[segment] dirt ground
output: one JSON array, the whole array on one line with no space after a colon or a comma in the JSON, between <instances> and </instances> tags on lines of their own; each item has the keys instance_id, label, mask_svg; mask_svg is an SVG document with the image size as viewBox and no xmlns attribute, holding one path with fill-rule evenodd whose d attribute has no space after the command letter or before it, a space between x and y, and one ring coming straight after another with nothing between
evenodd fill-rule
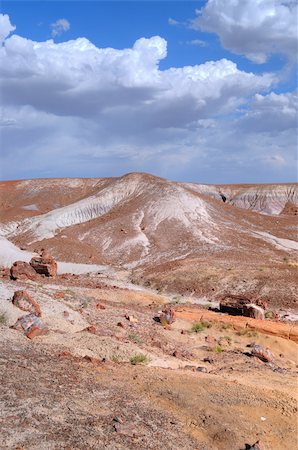
<instances>
[{"instance_id":1,"label":"dirt ground","mask_svg":"<svg viewBox=\"0 0 298 450\"><path fill-rule=\"evenodd\" d=\"M216 314L198 306L176 305L177 319L170 327L164 328L154 318L170 299L149 291L110 286L111 280L97 279L97 287L94 278L89 287L85 276L80 283L71 277L60 283L58 278L51 283L20 282L2 278L0 285L0 313L3 317L0 329L0 395L1 449L39 450L74 449L149 449L244 450L259 439L264 450L281 450L297 448L297 377L298 365L297 342L284 334L271 332L274 327L282 329L290 325L265 320L262 327L253 319L244 319L254 322L250 328L239 318ZM43 319L51 329L47 335L30 340L19 331L9 328L18 309L10 303L12 292L25 288L40 304ZM249 355L252 343L268 347L274 355L273 363L265 363ZM146 360L133 366L133 357L142 354ZM203 329L197 332L192 331L194 323L204 322ZM297 335L297 325L291 323L292 335Z\"/></svg>"}]
</instances>

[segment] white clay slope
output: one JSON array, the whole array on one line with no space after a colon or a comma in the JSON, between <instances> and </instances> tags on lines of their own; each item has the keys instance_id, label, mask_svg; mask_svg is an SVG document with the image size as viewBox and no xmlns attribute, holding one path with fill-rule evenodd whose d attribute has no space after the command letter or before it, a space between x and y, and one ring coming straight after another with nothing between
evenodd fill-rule
<instances>
[{"instance_id":1,"label":"white clay slope","mask_svg":"<svg viewBox=\"0 0 298 450\"><path fill-rule=\"evenodd\" d=\"M240 208L247 209L271 215L277 215L281 213L288 202L298 206L298 190L296 184L274 185L247 186L243 187L235 186L226 186L206 185L191 183L180 183L180 185L190 190L210 196L219 200L225 199L229 203Z\"/></svg>"},{"instance_id":2,"label":"white clay slope","mask_svg":"<svg viewBox=\"0 0 298 450\"><path fill-rule=\"evenodd\" d=\"M9 224L6 228L8 236L13 236L30 231L32 236L31 242L52 238L62 229L98 218L109 212L116 206L122 205L131 200L144 198L144 211L140 211L132 216L133 226L137 232L139 241L146 246L150 245L145 234L140 231L140 216L146 214L146 219L151 229L155 230L162 221L169 220L174 220L184 227L191 229L198 237L202 236L202 227L207 229L213 224L209 213L210 208L200 197L177 185L165 182L157 186L153 183L142 180L141 176L134 176L124 177L115 181L102 189L96 194L67 206L59 208L42 215L27 219L18 224Z\"/></svg>"}]
</instances>

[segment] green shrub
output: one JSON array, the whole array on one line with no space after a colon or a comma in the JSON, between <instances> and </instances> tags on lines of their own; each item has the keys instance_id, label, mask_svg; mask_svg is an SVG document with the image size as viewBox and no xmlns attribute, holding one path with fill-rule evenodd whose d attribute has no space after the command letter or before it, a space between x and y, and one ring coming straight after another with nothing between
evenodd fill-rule
<instances>
[{"instance_id":1,"label":"green shrub","mask_svg":"<svg viewBox=\"0 0 298 450\"><path fill-rule=\"evenodd\" d=\"M192 325L191 330L192 333L197 333L203 331L207 328L211 328L212 326L213 325L209 322L205 321L199 321L201 322L196 322Z\"/></svg>"},{"instance_id":2,"label":"green shrub","mask_svg":"<svg viewBox=\"0 0 298 450\"><path fill-rule=\"evenodd\" d=\"M148 364L150 360L147 355L140 353L141 354L137 354L133 355L130 359L130 363L133 365L142 364Z\"/></svg>"},{"instance_id":3,"label":"green shrub","mask_svg":"<svg viewBox=\"0 0 298 450\"><path fill-rule=\"evenodd\" d=\"M219 353L221 353L225 350L221 347L222 346L218 344L218 346L217 344L214 348L214 352Z\"/></svg>"},{"instance_id":4,"label":"green shrub","mask_svg":"<svg viewBox=\"0 0 298 450\"><path fill-rule=\"evenodd\" d=\"M128 335L128 338L133 342L137 344L141 344L142 342L142 341L139 335L135 333L132 333Z\"/></svg>"},{"instance_id":5,"label":"green shrub","mask_svg":"<svg viewBox=\"0 0 298 450\"><path fill-rule=\"evenodd\" d=\"M273 316L273 312L269 310L265 312L265 318L267 319L271 319Z\"/></svg>"}]
</instances>

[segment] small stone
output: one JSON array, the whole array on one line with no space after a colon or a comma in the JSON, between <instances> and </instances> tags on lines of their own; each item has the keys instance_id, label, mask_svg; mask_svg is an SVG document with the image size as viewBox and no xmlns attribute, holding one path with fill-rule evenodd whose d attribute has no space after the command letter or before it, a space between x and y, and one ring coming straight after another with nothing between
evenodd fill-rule
<instances>
[{"instance_id":1,"label":"small stone","mask_svg":"<svg viewBox=\"0 0 298 450\"><path fill-rule=\"evenodd\" d=\"M15 306L24 311L26 311L36 315L37 317L41 316L41 309L39 305L27 291L16 291L13 296L12 302Z\"/></svg>"},{"instance_id":2,"label":"small stone","mask_svg":"<svg viewBox=\"0 0 298 450\"><path fill-rule=\"evenodd\" d=\"M203 359L203 362L207 362L211 364L213 364L215 360L210 356L206 357Z\"/></svg>"},{"instance_id":3,"label":"small stone","mask_svg":"<svg viewBox=\"0 0 298 450\"><path fill-rule=\"evenodd\" d=\"M104 310L107 308L105 306L99 303L96 304L96 309Z\"/></svg>"},{"instance_id":4,"label":"small stone","mask_svg":"<svg viewBox=\"0 0 298 450\"><path fill-rule=\"evenodd\" d=\"M124 326L122 322L118 322L117 325L119 327L124 328Z\"/></svg>"},{"instance_id":5,"label":"small stone","mask_svg":"<svg viewBox=\"0 0 298 450\"><path fill-rule=\"evenodd\" d=\"M211 335L207 335L205 338L205 341L209 344L215 345L217 342L216 338L215 337Z\"/></svg>"},{"instance_id":6,"label":"small stone","mask_svg":"<svg viewBox=\"0 0 298 450\"><path fill-rule=\"evenodd\" d=\"M12 328L18 329L19 327L24 330L24 334L30 339L33 339L34 337L43 335L48 333L48 327L44 324L40 318L39 318L34 314L29 314L20 318L19 318L15 325Z\"/></svg>"},{"instance_id":7,"label":"small stone","mask_svg":"<svg viewBox=\"0 0 298 450\"><path fill-rule=\"evenodd\" d=\"M87 329L88 332L92 334L96 334L96 327L94 325L90 325Z\"/></svg>"},{"instance_id":8,"label":"small stone","mask_svg":"<svg viewBox=\"0 0 298 450\"><path fill-rule=\"evenodd\" d=\"M138 323L138 318L137 320L134 316L126 314L125 317L126 319L132 323Z\"/></svg>"},{"instance_id":9,"label":"small stone","mask_svg":"<svg viewBox=\"0 0 298 450\"><path fill-rule=\"evenodd\" d=\"M196 368L196 370L197 372L208 373L208 371L206 367L200 367L200 366Z\"/></svg>"},{"instance_id":10,"label":"small stone","mask_svg":"<svg viewBox=\"0 0 298 450\"><path fill-rule=\"evenodd\" d=\"M185 365L183 368L183 369L188 370L195 371L196 370L196 366L190 365Z\"/></svg>"},{"instance_id":11,"label":"small stone","mask_svg":"<svg viewBox=\"0 0 298 450\"><path fill-rule=\"evenodd\" d=\"M55 299L63 299L65 297L65 293L61 291L59 291L55 293L54 296Z\"/></svg>"},{"instance_id":12,"label":"small stone","mask_svg":"<svg viewBox=\"0 0 298 450\"><path fill-rule=\"evenodd\" d=\"M274 361L274 357L270 350L260 345L255 344L252 348L251 353L252 356L256 357L265 362L273 363Z\"/></svg>"}]
</instances>

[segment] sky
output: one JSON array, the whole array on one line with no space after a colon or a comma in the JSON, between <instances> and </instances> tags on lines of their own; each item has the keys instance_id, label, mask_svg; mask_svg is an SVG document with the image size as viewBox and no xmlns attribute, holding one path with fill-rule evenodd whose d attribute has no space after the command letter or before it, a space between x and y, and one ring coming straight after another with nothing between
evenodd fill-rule
<instances>
[{"instance_id":1,"label":"sky","mask_svg":"<svg viewBox=\"0 0 298 450\"><path fill-rule=\"evenodd\" d=\"M2 1L0 5L0 176L1 180L58 177L98 177L117 176L130 172L147 172L174 180L204 183L261 183L297 181L297 0L275 0L111 1Z\"/></svg>"}]
</instances>

